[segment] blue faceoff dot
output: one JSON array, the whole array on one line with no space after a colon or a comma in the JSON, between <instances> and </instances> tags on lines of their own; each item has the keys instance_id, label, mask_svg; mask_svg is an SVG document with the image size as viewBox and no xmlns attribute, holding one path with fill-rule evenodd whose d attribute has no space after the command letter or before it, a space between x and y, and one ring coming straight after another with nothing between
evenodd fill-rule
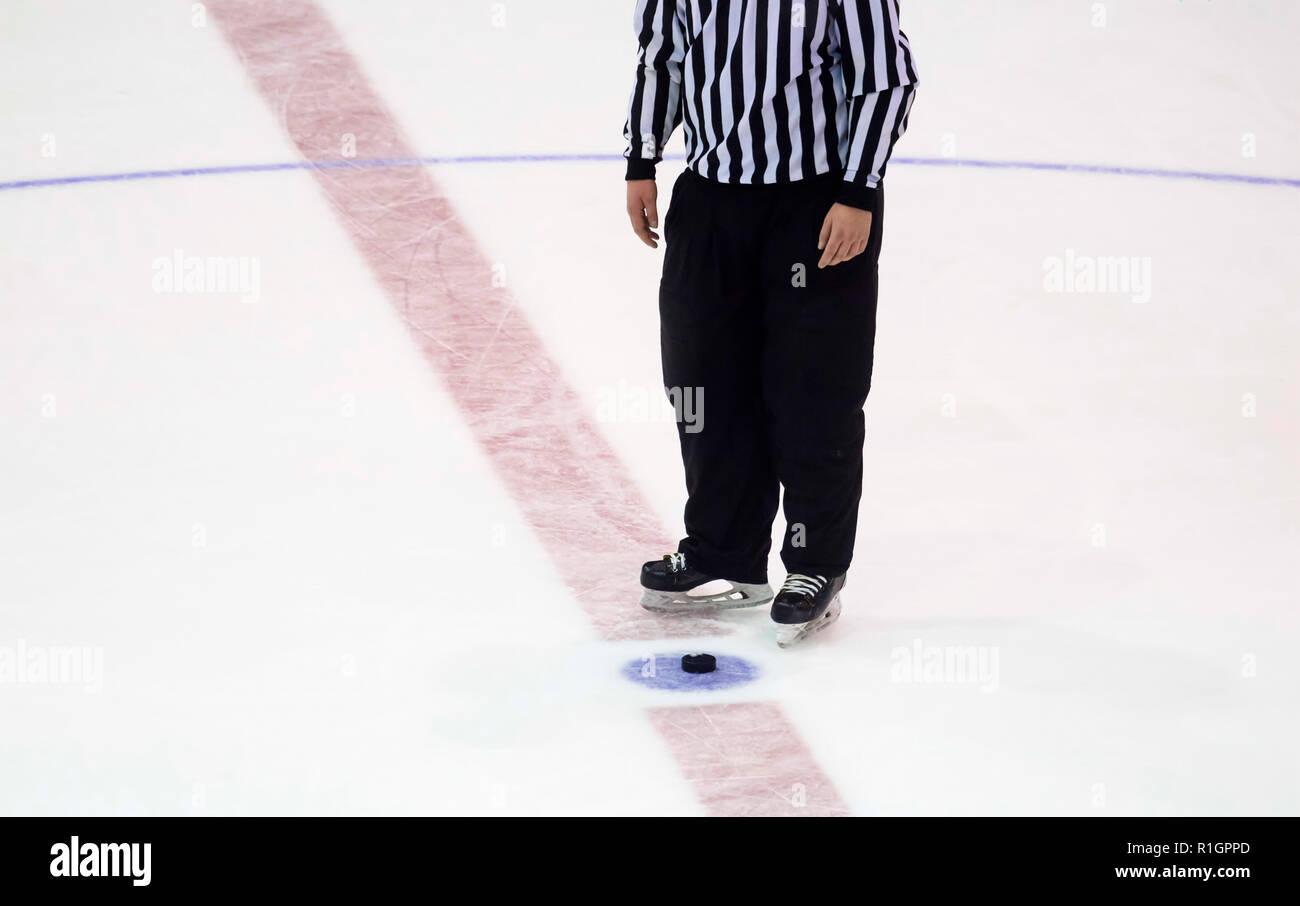
<instances>
[{"instance_id":1,"label":"blue faceoff dot","mask_svg":"<svg viewBox=\"0 0 1300 906\"><path fill-rule=\"evenodd\" d=\"M749 683L759 676L759 667L744 659L728 655L715 655L717 664L716 669L708 673L688 673L682 669L681 660L684 654L697 652L676 651L649 655L626 662L621 671L626 679L649 688L673 691L719 690Z\"/></svg>"}]
</instances>

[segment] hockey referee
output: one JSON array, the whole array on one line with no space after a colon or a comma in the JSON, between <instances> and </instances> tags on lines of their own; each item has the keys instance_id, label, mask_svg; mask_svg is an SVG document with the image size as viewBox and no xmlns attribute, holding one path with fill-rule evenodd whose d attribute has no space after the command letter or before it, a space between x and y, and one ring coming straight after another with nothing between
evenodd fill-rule
<instances>
[{"instance_id":1,"label":"hockey referee","mask_svg":"<svg viewBox=\"0 0 1300 906\"><path fill-rule=\"evenodd\" d=\"M643 606L660 612L771 605L780 643L789 644L833 623L853 552L862 482L863 410L871 380L883 211L883 176L893 146L906 129L918 76L894 0L640 0L634 18L640 50L625 129L627 209L634 232L651 248L659 241L655 170L670 134L683 125L687 165L675 184L663 229L666 246L659 296L663 380L671 401L693 400L699 420L677 420L688 495L679 550L642 567ZM775 598L767 580L767 559L782 486L787 527L781 554L788 575Z\"/></svg>"}]
</instances>

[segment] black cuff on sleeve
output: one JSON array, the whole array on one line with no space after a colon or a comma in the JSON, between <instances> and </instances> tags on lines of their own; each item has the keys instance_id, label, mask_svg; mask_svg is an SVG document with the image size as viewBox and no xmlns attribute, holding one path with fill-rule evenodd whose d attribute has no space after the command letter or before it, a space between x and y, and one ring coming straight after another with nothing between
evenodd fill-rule
<instances>
[{"instance_id":1,"label":"black cuff on sleeve","mask_svg":"<svg viewBox=\"0 0 1300 906\"><path fill-rule=\"evenodd\" d=\"M869 211L873 211L875 207L877 189L866 185L859 185L845 181L842 184L836 201L847 206Z\"/></svg>"},{"instance_id":2,"label":"black cuff on sleeve","mask_svg":"<svg viewBox=\"0 0 1300 906\"><path fill-rule=\"evenodd\" d=\"M628 158L627 165L626 180L630 181L634 180L655 179L655 169L656 165L653 160L647 160L639 158Z\"/></svg>"}]
</instances>

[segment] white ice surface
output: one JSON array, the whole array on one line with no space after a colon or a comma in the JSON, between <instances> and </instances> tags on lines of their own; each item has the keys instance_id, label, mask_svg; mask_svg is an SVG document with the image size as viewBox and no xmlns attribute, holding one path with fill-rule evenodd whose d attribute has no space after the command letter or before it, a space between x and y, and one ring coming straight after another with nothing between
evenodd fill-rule
<instances>
[{"instance_id":1,"label":"white ice surface","mask_svg":"<svg viewBox=\"0 0 1300 906\"><path fill-rule=\"evenodd\" d=\"M655 645L599 642L307 173L294 171L0 191L0 645L89 645L104 649L104 689L0 683L0 813L694 813L701 810L643 708L680 699L628 685L616 668ZM1235 814L1300 812L1296 559L1299 548L1300 189L1110 176L894 165L889 172L880 321L858 554L840 624L807 649L779 653L755 625L710 647L757 660L765 678L712 699L777 699L854 812L863 813ZM1300 20L1294 4L1109 3L1103 28L1086 2L904 2L904 23L918 56L923 84L900 156L1069 161L1300 177L1300 68L1290 44ZM88 173L295 160L297 154L213 24L193 28L189 3L20 2L0 7L0 182ZM506 5L505 28L494 28L490 3L324 3L420 154L616 153L632 63L631 0ZM594 417L602 389L659 386L655 292L659 259L627 232L617 162L439 165L437 177ZM670 532L678 532L683 489L669 425L607 420L601 427ZM191 254L256 256L263 266L260 301L153 293L151 263L179 247ZM1066 253L1150 258L1152 299L1045 293L1042 260ZM890 670L918 639L923 646L983 646L998 653L997 687L896 682ZM664 165L659 185L666 203L675 165Z\"/></svg>"}]
</instances>

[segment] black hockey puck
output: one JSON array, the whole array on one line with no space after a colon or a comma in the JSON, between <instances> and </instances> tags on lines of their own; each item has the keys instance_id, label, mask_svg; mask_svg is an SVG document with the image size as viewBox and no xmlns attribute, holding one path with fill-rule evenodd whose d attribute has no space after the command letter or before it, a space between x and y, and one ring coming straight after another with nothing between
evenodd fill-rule
<instances>
[{"instance_id":1,"label":"black hockey puck","mask_svg":"<svg viewBox=\"0 0 1300 906\"><path fill-rule=\"evenodd\" d=\"M681 662L682 670L688 673L704 673L713 672L716 668L716 659L713 655L705 653L683 655Z\"/></svg>"}]
</instances>

